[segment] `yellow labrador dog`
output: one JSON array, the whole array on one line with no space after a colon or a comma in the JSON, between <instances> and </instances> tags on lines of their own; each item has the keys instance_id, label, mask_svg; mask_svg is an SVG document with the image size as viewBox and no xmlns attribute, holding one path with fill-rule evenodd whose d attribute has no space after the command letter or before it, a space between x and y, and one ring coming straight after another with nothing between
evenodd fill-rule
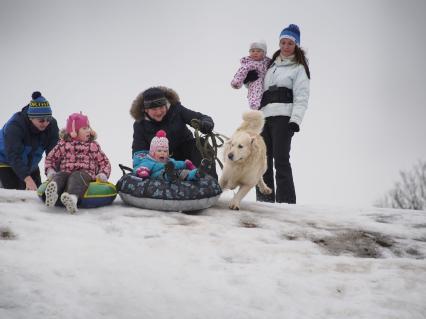
<instances>
[{"instance_id":1,"label":"yellow labrador dog","mask_svg":"<svg viewBox=\"0 0 426 319\"><path fill-rule=\"evenodd\" d=\"M267 169L266 148L264 141L260 134L264 125L264 119L262 111L248 111L243 114L243 122L230 139L225 143L223 157L224 167L219 182L222 189L232 189L239 188L230 203L229 208L235 210L239 210L240 202L253 187L257 185L261 193L266 194L272 193L272 191L265 183L263 179L263 175Z\"/></svg>"}]
</instances>

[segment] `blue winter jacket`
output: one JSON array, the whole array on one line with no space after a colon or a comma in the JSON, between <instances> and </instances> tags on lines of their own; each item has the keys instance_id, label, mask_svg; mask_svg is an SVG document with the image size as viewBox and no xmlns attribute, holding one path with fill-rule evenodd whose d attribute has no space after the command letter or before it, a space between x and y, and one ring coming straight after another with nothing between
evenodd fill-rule
<instances>
[{"instance_id":1,"label":"blue winter jacket","mask_svg":"<svg viewBox=\"0 0 426 319\"><path fill-rule=\"evenodd\" d=\"M28 104L21 111L14 114L0 130L0 166L10 166L21 180L23 180L38 168L38 165L42 158L44 152L48 153L58 142L59 129L56 121L53 117L48 127L43 131L39 131L32 123L27 116Z\"/></svg>"},{"instance_id":2,"label":"blue winter jacket","mask_svg":"<svg viewBox=\"0 0 426 319\"><path fill-rule=\"evenodd\" d=\"M164 172L165 163L160 162L150 156L146 150L144 151L140 151L135 153L133 157L133 172L136 173L139 168L145 168L149 173L151 177L156 178L161 177ZM173 162L175 170L186 169L186 163L183 161L179 161L169 158L169 161Z\"/></svg>"}]
</instances>

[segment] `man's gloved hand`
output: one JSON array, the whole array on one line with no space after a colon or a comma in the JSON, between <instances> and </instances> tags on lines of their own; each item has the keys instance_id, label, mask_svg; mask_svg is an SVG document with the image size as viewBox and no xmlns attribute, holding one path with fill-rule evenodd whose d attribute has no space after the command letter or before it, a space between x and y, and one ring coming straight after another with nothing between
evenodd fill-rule
<instances>
[{"instance_id":1,"label":"man's gloved hand","mask_svg":"<svg viewBox=\"0 0 426 319\"><path fill-rule=\"evenodd\" d=\"M201 120L201 124L200 131L205 134L213 133L212 132L214 127L214 123L212 121L205 119L203 120Z\"/></svg>"},{"instance_id":2,"label":"man's gloved hand","mask_svg":"<svg viewBox=\"0 0 426 319\"><path fill-rule=\"evenodd\" d=\"M96 175L96 180L102 182L106 183L108 180L108 176L107 178L106 174L102 173L98 173L100 174Z\"/></svg>"},{"instance_id":3,"label":"man's gloved hand","mask_svg":"<svg viewBox=\"0 0 426 319\"><path fill-rule=\"evenodd\" d=\"M56 172L53 168L49 168L46 173L47 179L50 180L54 177L55 174L56 176Z\"/></svg>"},{"instance_id":4,"label":"man's gloved hand","mask_svg":"<svg viewBox=\"0 0 426 319\"><path fill-rule=\"evenodd\" d=\"M187 159L186 161L185 159L185 164L187 169L192 170L196 168L197 167L193 164L191 160Z\"/></svg>"},{"instance_id":5,"label":"man's gloved hand","mask_svg":"<svg viewBox=\"0 0 426 319\"><path fill-rule=\"evenodd\" d=\"M299 132L300 130L300 128L298 124L294 122L289 122L288 126L289 130L291 130L293 132Z\"/></svg>"},{"instance_id":6,"label":"man's gloved hand","mask_svg":"<svg viewBox=\"0 0 426 319\"><path fill-rule=\"evenodd\" d=\"M207 119L198 120L200 119L192 119L190 122L191 127L192 127L201 131L202 133L207 134L211 133L212 132L214 127L214 123L211 120Z\"/></svg>"},{"instance_id":7,"label":"man's gloved hand","mask_svg":"<svg viewBox=\"0 0 426 319\"><path fill-rule=\"evenodd\" d=\"M146 178L149 177L150 173L149 174L149 169L145 167L141 167L137 169L136 174L138 176L142 178Z\"/></svg>"},{"instance_id":8,"label":"man's gloved hand","mask_svg":"<svg viewBox=\"0 0 426 319\"><path fill-rule=\"evenodd\" d=\"M246 77L243 81L244 84L246 84L250 82L252 82L258 79L259 77L258 72L256 70L252 70L248 72Z\"/></svg>"}]
</instances>

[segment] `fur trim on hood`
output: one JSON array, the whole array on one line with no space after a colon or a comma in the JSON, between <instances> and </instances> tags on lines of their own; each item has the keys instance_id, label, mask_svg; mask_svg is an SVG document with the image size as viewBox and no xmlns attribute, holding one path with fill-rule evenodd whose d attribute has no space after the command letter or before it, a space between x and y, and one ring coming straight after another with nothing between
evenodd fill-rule
<instances>
[{"instance_id":1,"label":"fur trim on hood","mask_svg":"<svg viewBox=\"0 0 426 319\"><path fill-rule=\"evenodd\" d=\"M59 138L67 142L71 142L73 140L70 135L67 131L65 127L64 129L61 129L59 133ZM97 139L97 134L95 131L91 130L91 135L89 139L89 142L94 141Z\"/></svg>"},{"instance_id":2,"label":"fur trim on hood","mask_svg":"<svg viewBox=\"0 0 426 319\"><path fill-rule=\"evenodd\" d=\"M143 111L142 112L144 103L143 102L143 95L144 91L143 90L136 98L133 102L130 111L131 116L137 121L140 121L143 117L144 112ZM178 94L173 90L169 88L162 86L157 86L156 88L163 90L164 93L166 97L170 104L171 105L173 105L180 102Z\"/></svg>"}]
</instances>

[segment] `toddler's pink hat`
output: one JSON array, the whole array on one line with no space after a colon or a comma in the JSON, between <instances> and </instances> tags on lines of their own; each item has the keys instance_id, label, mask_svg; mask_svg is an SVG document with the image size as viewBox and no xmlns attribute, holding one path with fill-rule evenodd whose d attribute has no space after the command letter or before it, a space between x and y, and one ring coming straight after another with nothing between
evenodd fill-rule
<instances>
[{"instance_id":1,"label":"toddler's pink hat","mask_svg":"<svg viewBox=\"0 0 426 319\"><path fill-rule=\"evenodd\" d=\"M150 149L149 153L152 157L153 156L156 150L159 149L159 148L168 150L169 148L169 144L168 140L166 136L166 132L163 130L159 130L156 134L156 135L152 140L150 145Z\"/></svg>"}]
</instances>

